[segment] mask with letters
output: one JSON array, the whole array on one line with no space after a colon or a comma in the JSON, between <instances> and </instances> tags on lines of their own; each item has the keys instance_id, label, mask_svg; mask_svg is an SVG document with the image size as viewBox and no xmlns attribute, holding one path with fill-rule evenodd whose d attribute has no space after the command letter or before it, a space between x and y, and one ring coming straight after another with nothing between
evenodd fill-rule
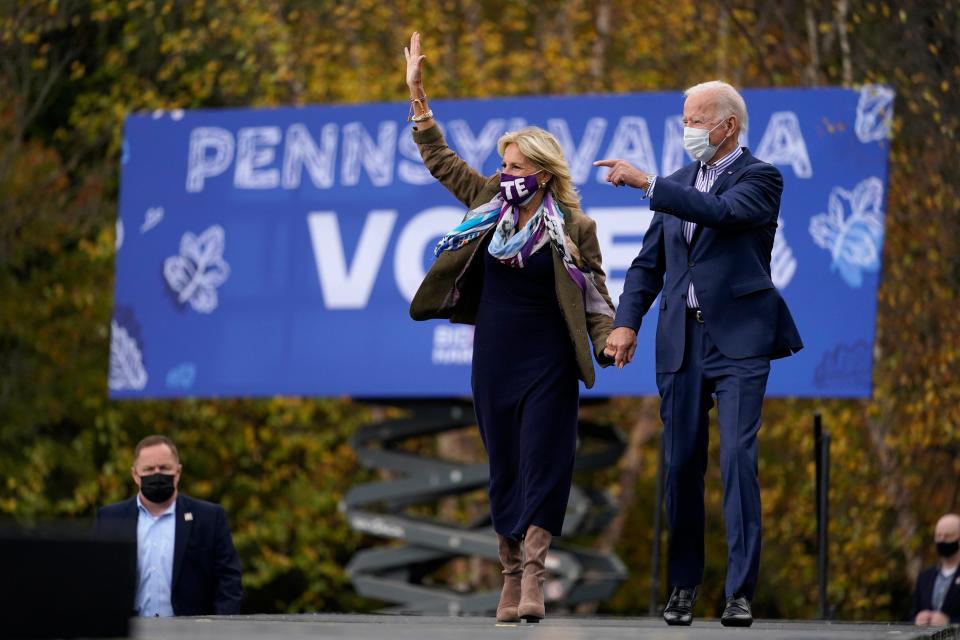
<instances>
[{"instance_id":1,"label":"mask with letters","mask_svg":"<svg viewBox=\"0 0 960 640\"><path fill-rule=\"evenodd\" d=\"M536 176L543 171L541 170L527 176L516 176L509 174L501 173L500 180L500 194L505 202L512 205L521 205L526 204L540 188Z\"/></svg>"}]
</instances>

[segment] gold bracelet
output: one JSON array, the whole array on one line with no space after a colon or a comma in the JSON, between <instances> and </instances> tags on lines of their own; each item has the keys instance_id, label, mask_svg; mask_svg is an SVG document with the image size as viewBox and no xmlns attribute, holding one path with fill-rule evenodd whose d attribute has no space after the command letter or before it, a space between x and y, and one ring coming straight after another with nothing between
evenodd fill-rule
<instances>
[{"instance_id":1,"label":"gold bracelet","mask_svg":"<svg viewBox=\"0 0 960 640\"><path fill-rule=\"evenodd\" d=\"M418 103L422 106L427 97L425 93L421 98L415 98L411 97L410 101L410 105L407 118L408 122L412 121L415 114L414 103Z\"/></svg>"},{"instance_id":2,"label":"gold bracelet","mask_svg":"<svg viewBox=\"0 0 960 640\"><path fill-rule=\"evenodd\" d=\"M431 109L422 114L415 115L409 120L413 122L417 123L425 121L433 118L434 115Z\"/></svg>"}]
</instances>

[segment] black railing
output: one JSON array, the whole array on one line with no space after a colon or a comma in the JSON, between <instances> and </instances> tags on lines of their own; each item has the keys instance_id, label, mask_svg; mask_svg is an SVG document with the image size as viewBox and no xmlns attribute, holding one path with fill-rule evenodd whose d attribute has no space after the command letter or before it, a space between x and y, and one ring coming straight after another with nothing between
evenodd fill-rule
<instances>
[{"instance_id":1,"label":"black railing","mask_svg":"<svg viewBox=\"0 0 960 640\"><path fill-rule=\"evenodd\" d=\"M817 530L818 572L818 615L821 620L831 619L832 614L828 599L828 570L829 494L830 446L831 435L823 430L821 413L816 412L814 418L815 501Z\"/></svg>"}]
</instances>

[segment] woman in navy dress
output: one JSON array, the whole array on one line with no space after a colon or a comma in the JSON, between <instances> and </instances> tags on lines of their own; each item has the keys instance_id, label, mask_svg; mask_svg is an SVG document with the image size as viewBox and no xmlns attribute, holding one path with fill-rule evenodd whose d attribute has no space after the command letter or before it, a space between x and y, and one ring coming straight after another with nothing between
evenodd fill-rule
<instances>
[{"instance_id":1,"label":"woman in navy dress","mask_svg":"<svg viewBox=\"0 0 960 640\"><path fill-rule=\"evenodd\" d=\"M580 379L592 387L594 376L589 336L594 356L604 367L612 362L603 352L615 312L605 286L595 222L583 214L562 149L553 135L533 126L502 135L497 146L503 158L502 171L488 178L474 171L447 146L427 104L422 82L422 60L419 35L415 33L405 53L415 139L428 170L469 209L462 223L441 239L435 252L437 257L410 306L414 319L444 318L475 325L471 382L478 425L490 463L489 500L505 580L496 619L537 621L544 617L543 591L544 560L553 536L560 536L571 486L577 435Z\"/></svg>"}]
</instances>

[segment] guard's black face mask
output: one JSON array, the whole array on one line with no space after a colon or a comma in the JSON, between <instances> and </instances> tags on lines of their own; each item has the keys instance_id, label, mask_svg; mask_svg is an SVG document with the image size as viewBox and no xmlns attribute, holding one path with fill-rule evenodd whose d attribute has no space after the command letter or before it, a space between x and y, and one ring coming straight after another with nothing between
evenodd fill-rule
<instances>
[{"instance_id":1,"label":"guard's black face mask","mask_svg":"<svg viewBox=\"0 0 960 640\"><path fill-rule=\"evenodd\" d=\"M173 494L175 490L174 481L175 476L158 472L150 475L140 476L141 484L140 483L141 492L145 498L154 503L160 504L166 502Z\"/></svg>"},{"instance_id":2,"label":"guard's black face mask","mask_svg":"<svg viewBox=\"0 0 960 640\"><path fill-rule=\"evenodd\" d=\"M936 542L937 554L941 557L947 558L953 556L960 548L960 540L956 540L951 542Z\"/></svg>"}]
</instances>

